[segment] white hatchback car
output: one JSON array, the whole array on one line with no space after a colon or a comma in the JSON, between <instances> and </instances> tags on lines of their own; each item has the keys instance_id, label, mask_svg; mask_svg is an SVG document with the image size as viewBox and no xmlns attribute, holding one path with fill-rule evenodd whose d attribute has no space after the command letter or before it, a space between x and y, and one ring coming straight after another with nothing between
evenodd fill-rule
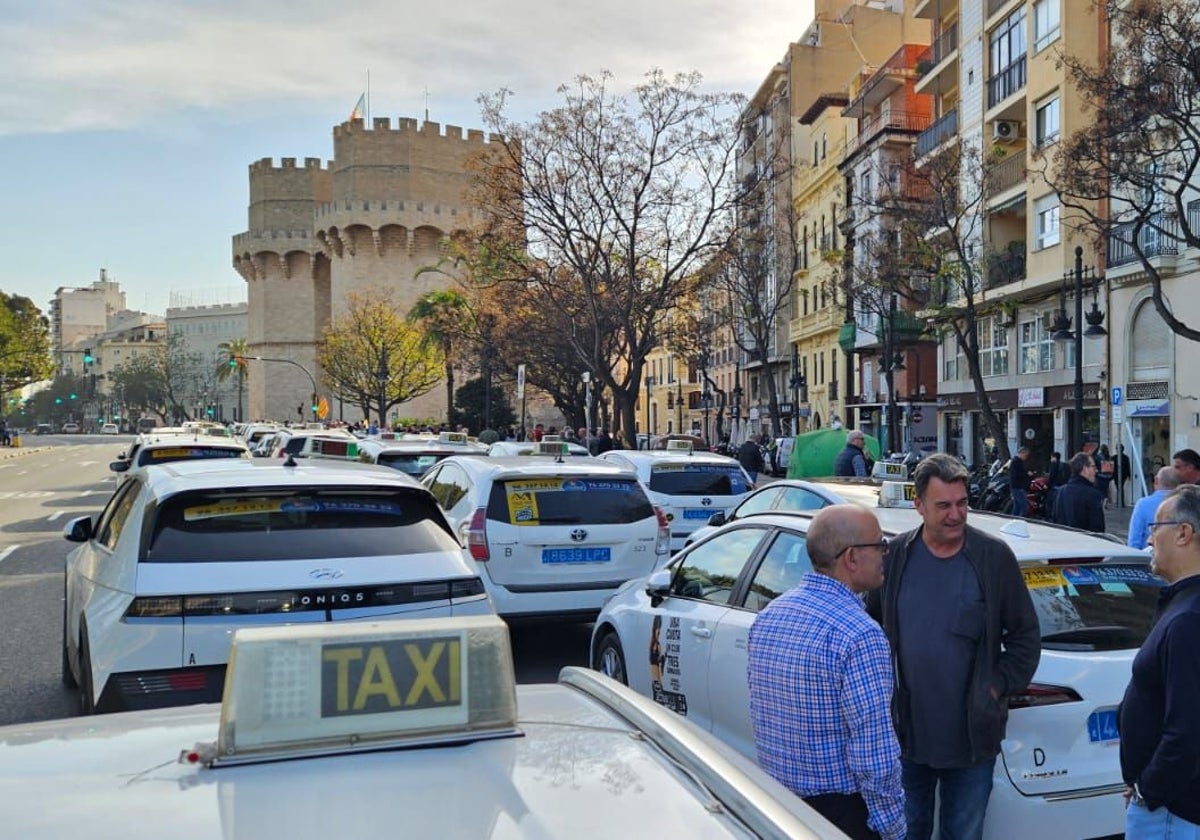
<instances>
[{"instance_id":1,"label":"white hatchback car","mask_svg":"<svg viewBox=\"0 0 1200 840\"><path fill-rule=\"evenodd\" d=\"M714 514L723 513L738 503L754 486L749 476L736 459L709 452L694 451L689 441L669 441L665 450L634 451L630 450L611 450L598 457L636 472L652 503L662 509L670 525L671 550L676 551L682 548L692 532L706 525Z\"/></svg>"},{"instance_id":2,"label":"white hatchback car","mask_svg":"<svg viewBox=\"0 0 1200 840\"><path fill-rule=\"evenodd\" d=\"M166 428L139 435L130 446L127 452L121 453L116 461L110 462L109 469L117 474L122 482L144 471L150 466L189 460L203 460L250 459L249 451L241 440L205 436L198 430L187 430L176 428Z\"/></svg>"},{"instance_id":3,"label":"white hatchback car","mask_svg":"<svg viewBox=\"0 0 1200 840\"><path fill-rule=\"evenodd\" d=\"M220 699L230 635L239 627L493 612L473 563L465 560L449 526L430 494L412 479L387 469L335 462L261 465L250 461L201 460L148 467L121 485L98 517L74 519L66 528L67 539L81 544L67 557L64 601L63 680L79 686L83 712L210 702Z\"/></svg>"},{"instance_id":4,"label":"white hatchback car","mask_svg":"<svg viewBox=\"0 0 1200 840\"><path fill-rule=\"evenodd\" d=\"M501 616L566 618L584 620L594 617L607 597L625 581L650 573L668 551L668 530L664 515L652 506L633 472L596 459L555 458L550 456L488 457L453 456L438 463L421 480L437 498L470 557L479 564L483 583Z\"/></svg>"},{"instance_id":5,"label":"white hatchback car","mask_svg":"<svg viewBox=\"0 0 1200 840\"><path fill-rule=\"evenodd\" d=\"M834 840L843 834L752 763L694 726L596 672L565 668L555 684L515 685L507 626L494 616L242 629L232 635L227 691L221 704L0 727L0 801L7 837L134 838L169 835L182 840L277 837L299 840L414 838L540 838L681 837L714 840Z\"/></svg>"},{"instance_id":6,"label":"white hatchback car","mask_svg":"<svg viewBox=\"0 0 1200 840\"><path fill-rule=\"evenodd\" d=\"M1024 693L1011 698L1009 722L984 827L989 840L1119 836L1123 826L1122 782L1117 759L1116 709L1128 680L1132 660L1152 624L1161 581L1150 573L1146 554L1107 539L1070 529L993 514L971 512L968 522L1009 543L1021 564L1042 628L1043 652L1034 680ZM776 596L797 584L811 568L804 540L811 513L763 513L728 524L673 558L667 568L622 587L604 607L594 626L590 656L594 666L687 717L752 758L755 754L746 676L746 642L755 615ZM892 535L913 529L920 519L912 508L875 508L885 534Z\"/></svg>"},{"instance_id":7,"label":"white hatchback car","mask_svg":"<svg viewBox=\"0 0 1200 840\"><path fill-rule=\"evenodd\" d=\"M488 450L486 446L470 441L465 433L443 432L437 438L409 439L370 439L359 442L358 455L360 461L392 468L418 479L431 467L438 462L453 455L467 455L477 457L488 457Z\"/></svg>"}]
</instances>

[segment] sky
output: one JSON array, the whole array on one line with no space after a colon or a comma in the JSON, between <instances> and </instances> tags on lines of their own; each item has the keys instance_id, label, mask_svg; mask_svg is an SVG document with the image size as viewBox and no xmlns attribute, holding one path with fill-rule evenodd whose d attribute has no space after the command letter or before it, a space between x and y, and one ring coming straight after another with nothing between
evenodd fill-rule
<instances>
[{"instance_id":1,"label":"sky","mask_svg":"<svg viewBox=\"0 0 1200 840\"><path fill-rule=\"evenodd\" d=\"M559 103L556 88L580 74L614 73L614 85L626 91L650 69L701 72L706 88L751 94L813 19L812 0L611 0L605 4L524 0L433 2L382 0L42 0L36 3L4 0L0 27L0 227L8 246L0 266L0 291L27 296L45 310L57 287L88 286L104 270L126 291L128 307L162 315L168 305L245 300L245 285L231 266L231 237L247 229L248 165L261 157L332 158L332 127L347 118L370 78L371 117L423 117L427 99L431 121L482 129L477 97L505 87L513 92L509 114L522 122Z\"/></svg>"}]
</instances>

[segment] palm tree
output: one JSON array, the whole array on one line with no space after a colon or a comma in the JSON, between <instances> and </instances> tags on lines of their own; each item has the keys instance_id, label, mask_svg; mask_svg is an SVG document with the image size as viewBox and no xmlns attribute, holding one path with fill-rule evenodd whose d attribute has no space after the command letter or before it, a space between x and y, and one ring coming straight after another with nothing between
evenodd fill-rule
<instances>
[{"instance_id":1,"label":"palm tree","mask_svg":"<svg viewBox=\"0 0 1200 840\"><path fill-rule=\"evenodd\" d=\"M237 376L238 400L237 421L245 421L243 409L243 392L244 380L248 373L247 355L249 348L246 338L238 338L231 341L222 343L219 348L223 355L215 368L218 381L225 382L231 374L236 372Z\"/></svg>"},{"instance_id":2,"label":"palm tree","mask_svg":"<svg viewBox=\"0 0 1200 840\"><path fill-rule=\"evenodd\" d=\"M454 371L453 340L464 333L465 322L470 318L471 312L467 299L454 290L429 291L419 299L406 316L410 322L420 324L424 334L423 344L436 346L440 349L445 360L445 373L447 396L446 423L452 426L454 419Z\"/></svg>"}]
</instances>

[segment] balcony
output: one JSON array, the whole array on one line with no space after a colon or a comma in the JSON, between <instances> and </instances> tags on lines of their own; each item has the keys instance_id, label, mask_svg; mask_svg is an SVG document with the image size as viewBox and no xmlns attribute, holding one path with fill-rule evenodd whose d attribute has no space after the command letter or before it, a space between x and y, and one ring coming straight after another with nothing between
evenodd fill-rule
<instances>
[{"instance_id":1,"label":"balcony","mask_svg":"<svg viewBox=\"0 0 1200 840\"><path fill-rule=\"evenodd\" d=\"M925 92L937 80L948 73L953 79L956 63L947 59L957 55L959 40L958 24L955 20L917 59L917 71L918 77L915 89L918 93Z\"/></svg>"},{"instance_id":2,"label":"balcony","mask_svg":"<svg viewBox=\"0 0 1200 840\"><path fill-rule=\"evenodd\" d=\"M1026 278L1026 244L1024 240L1018 240L1009 243L1004 251L990 253L987 260L985 288L989 290L1021 281Z\"/></svg>"},{"instance_id":3,"label":"balcony","mask_svg":"<svg viewBox=\"0 0 1200 840\"><path fill-rule=\"evenodd\" d=\"M988 109L994 108L1008 98L1025 88L1027 81L1027 55L1021 55L1004 69L992 75L988 82Z\"/></svg>"},{"instance_id":4,"label":"balcony","mask_svg":"<svg viewBox=\"0 0 1200 840\"><path fill-rule=\"evenodd\" d=\"M1006 192L1019 186L1024 187L1027 177L1027 150L1023 148L1010 154L1000 162L991 167L986 176L986 187L989 200L1002 196Z\"/></svg>"},{"instance_id":5,"label":"balcony","mask_svg":"<svg viewBox=\"0 0 1200 840\"><path fill-rule=\"evenodd\" d=\"M915 77L917 56L927 48L918 44L905 44L874 72L860 74L858 88L851 91L852 102L843 110L843 116L861 119L889 98L894 91L903 87L908 80Z\"/></svg>"},{"instance_id":6,"label":"balcony","mask_svg":"<svg viewBox=\"0 0 1200 840\"><path fill-rule=\"evenodd\" d=\"M916 134L924 131L929 127L931 118L926 114L892 111L881 113L859 121L858 135L847 143L845 158L847 159L881 135L890 132Z\"/></svg>"},{"instance_id":7,"label":"balcony","mask_svg":"<svg viewBox=\"0 0 1200 840\"><path fill-rule=\"evenodd\" d=\"M916 156L920 158L928 155L948 140L955 137L958 132L958 116L957 109L953 109L942 116L918 136L916 146Z\"/></svg>"},{"instance_id":8,"label":"balcony","mask_svg":"<svg viewBox=\"0 0 1200 840\"><path fill-rule=\"evenodd\" d=\"M810 338L840 328L844 320L844 312L841 307L830 305L822 309L805 314L793 319L789 323L789 339L793 341Z\"/></svg>"},{"instance_id":9,"label":"balcony","mask_svg":"<svg viewBox=\"0 0 1200 840\"><path fill-rule=\"evenodd\" d=\"M1138 244L1143 255L1150 259L1178 256L1180 242L1177 217L1172 213L1155 213L1144 225L1138 235ZM1115 225L1108 237L1107 264L1111 269L1119 266L1139 263L1140 259L1133 241L1134 222ZM1200 222L1200 201L1195 201L1188 205L1188 221L1190 225Z\"/></svg>"}]
</instances>

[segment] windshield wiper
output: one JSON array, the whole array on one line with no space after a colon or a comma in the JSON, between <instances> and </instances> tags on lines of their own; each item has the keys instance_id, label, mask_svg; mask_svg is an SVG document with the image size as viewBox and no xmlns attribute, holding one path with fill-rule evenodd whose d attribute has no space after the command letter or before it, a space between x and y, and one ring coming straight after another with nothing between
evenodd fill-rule
<instances>
[{"instance_id":1,"label":"windshield wiper","mask_svg":"<svg viewBox=\"0 0 1200 840\"><path fill-rule=\"evenodd\" d=\"M1077 639L1083 641L1088 637L1101 636L1106 636L1114 634L1129 634L1134 632L1132 628L1121 625L1101 625L1095 626L1074 628L1042 635L1042 642L1049 642L1059 641L1068 642Z\"/></svg>"}]
</instances>

